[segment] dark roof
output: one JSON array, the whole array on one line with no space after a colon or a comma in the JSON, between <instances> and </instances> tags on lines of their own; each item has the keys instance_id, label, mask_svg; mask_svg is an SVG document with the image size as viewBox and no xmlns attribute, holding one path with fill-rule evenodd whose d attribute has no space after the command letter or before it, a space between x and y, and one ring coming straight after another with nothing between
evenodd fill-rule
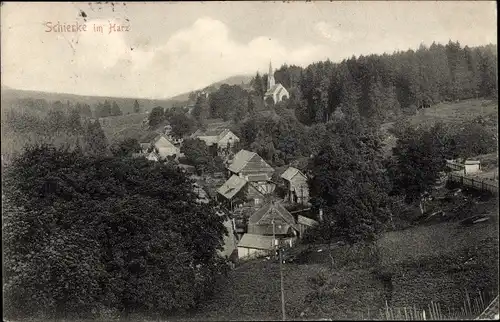
<instances>
[{"instance_id":1,"label":"dark roof","mask_svg":"<svg viewBox=\"0 0 500 322\"><path fill-rule=\"evenodd\" d=\"M228 169L233 172L237 173L250 161L253 156L258 155L254 152L248 151L242 149L235 155Z\"/></svg>"},{"instance_id":2,"label":"dark roof","mask_svg":"<svg viewBox=\"0 0 500 322\"><path fill-rule=\"evenodd\" d=\"M228 169L232 172L237 173L241 172L242 170L255 172L260 174L265 173L271 173L275 170L261 157L257 153L245 150L240 150L234 157Z\"/></svg>"},{"instance_id":3,"label":"dark roof","mask_svg":"<svg viewBox=\"0 0 500 322\"><path fill-rule=\"evenodd\" d=\"M272 201L265 204L252 215L249 219L249 224L255 224L259 225L266 224L271 224L273 219L277 222L282 222L286 223L290 225L295 225L295 220L293 216L289 211L285 209L281 203L274 201Z\"/></svg>"},{"instance_id":4,"label":"dark roof","mask_svg":"<svg viewBox=\"0 0 500 322\"><path fill-rule=\"evenodd\" d=\"M281 178L282 178L289 181L297 174L301 172L297 169L293 167L289 167L281 176Z\"/></svg>"}]
</instances>

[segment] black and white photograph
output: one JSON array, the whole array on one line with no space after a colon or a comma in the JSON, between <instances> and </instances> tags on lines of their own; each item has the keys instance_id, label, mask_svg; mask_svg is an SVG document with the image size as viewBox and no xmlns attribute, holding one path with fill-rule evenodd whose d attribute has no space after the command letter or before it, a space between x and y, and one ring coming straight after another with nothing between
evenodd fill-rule
<instances>
[{"instance_id":1,"label":"black and white photograph","mask_svg":"<svg viewBox=\"0 0 500 322\"><path fill-rule=\"evenodd\" d=\"M392 320L499 320L498 92L497 9L496 1L274 1L0 2L1 22L1 135L3 320L11 322L74 322L281 321Z\"/></svg>"}]
</instances>

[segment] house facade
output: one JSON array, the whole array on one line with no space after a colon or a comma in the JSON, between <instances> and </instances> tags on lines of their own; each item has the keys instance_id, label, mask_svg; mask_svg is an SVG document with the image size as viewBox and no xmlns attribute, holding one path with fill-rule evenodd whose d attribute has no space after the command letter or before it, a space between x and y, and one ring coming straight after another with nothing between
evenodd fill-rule
<instances>
[{"instance_id":1,"label":"house facade","mask_svg":"<svg viewBox=\"0 0 500 322\"><path fill-rule=\"evenodd\" d=\"M238 259L249 259L267 256L271 256L275 248L275 239L271 236L256 235L247 233L243 235L237 246L238 254Z\"/></svg>"},{"instance_id":2,"label":"house facade","mask_svg":"<svg viewBox=\"0 0 500 322\"><path fill-rule=\"evenodd\" d=\"M275 184L270 181L275 170L266 162L257 153L245 150L240 150L229 163L228 169L229 175L235 175L251 183L251 185L257 189L261 194L266 195L271 194L275 188Z\"/></svg>"},{"instance_id":3,"label":"house facade","mask_svg":"<svg viewBox=\"0 0 500 322\"><path fill-rule=\"evenodd\" d=\"M174 156L178 157L180 154L180 149L169 140L164 134L159 134L155 133L147 136L141 140L140 144L143 153L151 153L152 151L156 152L159 157L163 159Z\"/></svg>"},{"instance_id":4,"label":"house facade","mask_svg":"<svg viewBox=\"0 0 500 322\"><path fill-rule=\"evenodd\" d=\"M464 163L464 174L466 175L468 174L480 172L481 168L480 165L480 161L474 160L466 160Z\"/></svg>"},{"instance_id":5,"label":"house facade","mask_svg":"<svg viewBox=\"0 0 500 322\"><path fill-rule=\"evenodd\" d=\"M257 235L274 236L282 242L288 243L291 248L297 239L299 230L298 230L294 216L289 211L285 209L281 203L272 201L265 204L250 217L248 221L248 233Z\"/></svg>"},{"instance_id":6,"label":"house facade","mask_svg":"<svg viewBox=\"0 0 500 322\"><path fill-rule=\"evenodd\" d=\"M293 167L289 167L281 176L285 181L286 193L285 200L293 203L306 204L309 202L309 189L307 181L307 176L299 170Z\"/></svg>"},{"instance_id":7,"label":"house facade","mask_svg":"<svg viewBox=\"0 0 500 322\"><path fill-rule=\"evenodd\" d=\"M270 201L252 214L248 220L248 225L247 232L243 234L238 245L238 257L241 259L248 259L258 257L271 255L276 246L280 246L293 247L299 238L301 238L306 230L318 224L315 220L299 215L297 218L293 215L279 202Z\"/></svg>"},{"instance_id":8,"label":"house facade","mask_svg":"<svg viewBox=\"0 0 500 322\"><path fill-rule=\"evenodd\" d=\"M234 134L233 132L226 128L221 129L215 129L204 131L198 130L190 136L193 138L197 138L205 142L205 143L209 148L213 149L214 153L220 154L221 153L223 154L228 152L237 145L240 141L239 137Z\"/></svg>"},{"instance_id":9,"label":"house facade","mask_svg":"<svg viewBox=\"0 0 500 322\"><path fill-rule=\"evenodd\" d=\"M222 186L217 189L217 200L222 201L232 212L236 207L247 206L254 206L259 205L263 202L264 196L253 183L249 182L243 178L236 175L232 175Z\"/></svg>"}]
</instances>

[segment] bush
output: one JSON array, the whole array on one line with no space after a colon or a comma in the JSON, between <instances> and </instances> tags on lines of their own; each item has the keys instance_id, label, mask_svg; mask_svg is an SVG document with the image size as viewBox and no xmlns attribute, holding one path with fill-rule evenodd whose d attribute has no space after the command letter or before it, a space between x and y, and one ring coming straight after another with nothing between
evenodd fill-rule
<instances>
[{"instance_id":1,"label":"bush","mask_svg":"<svg viewBox=\"0 0 500 322\"><path fill-rule=\"evenodd\" d=\"M48 318L92 318L123 313L165 314L174 311L193 307L210 292L215 278L225 271L225 261L218 257L216 250L221 248L223 235L226 230L213 205L198 205L190 180L173 166L130 158L85 156L79 151L69 151L47 146L29 148L6 170L3 189L3 238L5 259L4 270L4 297L7 316L14 318L41 316Z\"/></svg>"}]
</instances>

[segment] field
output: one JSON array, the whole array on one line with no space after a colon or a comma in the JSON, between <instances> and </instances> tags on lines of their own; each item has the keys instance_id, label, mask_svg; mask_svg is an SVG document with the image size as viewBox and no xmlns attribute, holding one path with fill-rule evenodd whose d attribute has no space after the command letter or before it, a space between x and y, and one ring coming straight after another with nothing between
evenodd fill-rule
<instances>
[{"instance_id":1,"label":"field","mask_svg":"<svg viewBox=\"0 0 500 322\"><path fill-rule=\"evenodd\" d=\"M446 102L440 103L428 108L418 110L414 115L403 117L399 122L407 121L412 125L416 127L421 126L431 126L438 122L443 122L449 124L457 124L481 117L484 125L493 132L497 134L498 124L498 102L489 100L477 99L470 99L457 102ZM396 143L396 139L394 135L390 134L388 130L393 127L396 122L382 123L381 130L385 135L385 153L389 154Z\"/></svg>"},{"instance_id":2,"label":"field","mask_svg":"<svg viewBox=\"0 0 500 322\"><path fill-rule=\"evenodd\" d=\"M147 133L147 126L144 126L143 121L148 118L148 113L141 113L139 114L133 114L118 116L108 117L99 119L104 132L108 140L111 142L122 140L126 138L136 138L138 139L142 136Z\"/></svg>"},{"instance_id":3,"label":"field","mask_svg":"<svg viewBox=\"0 0 500 322\"><path fill-rule=\"evenodd\" d=\"M380 309L384 308L386 299L394 307L411 306L423 309L432 301L440 303L444 311L462 307L465 292L477 294L478 290L496 293L498 289L498 207L497 198L480 204L477 209L469 209L473 213L490 213L491 221L464 227L457 221L430 224L386 233L374 246L332 246L331 255L327 245L316 245L308 251L305 264L284 264L286 311L287 319L319 319L323 318L344 319L376 318ZM231 272L228 279L216 286L213 299L194 312L179 316L175 320L276 320L281 318L279 264L272 260L261 259L244 263Z\"/></svg>"}]
</instances>

